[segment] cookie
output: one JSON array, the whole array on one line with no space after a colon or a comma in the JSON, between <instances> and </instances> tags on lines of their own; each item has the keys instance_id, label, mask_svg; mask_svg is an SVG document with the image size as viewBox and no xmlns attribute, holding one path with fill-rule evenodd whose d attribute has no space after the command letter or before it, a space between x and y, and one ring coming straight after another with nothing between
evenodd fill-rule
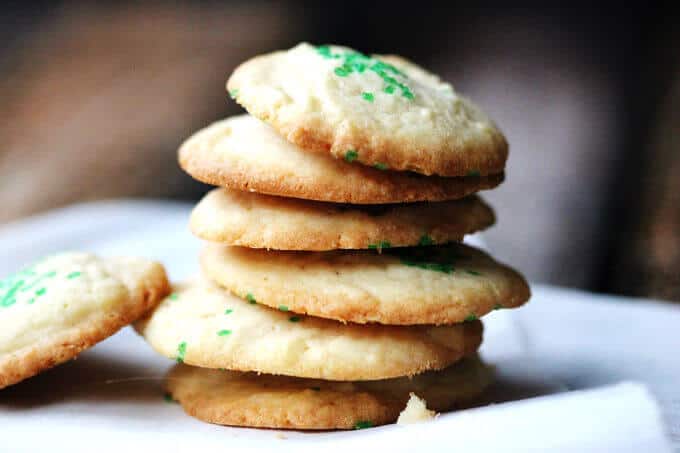
<instances>
[{"instance_id":1,"label":"cookie","mask_svg":"<svg viewBox=\"0 0 680 453\"><path fill-rule=\"evenodd\" d=\"M314 430L365 428L395 422L412 392L424 398L431 409L445 411L470 404L491 382L492 372L475 356L466 358L443 370L426 372L411 379L405 377L374 381L344 382L309 379L242 372L213 370L177 364L167 376L166 387L171 396L180 403L188 414L206 422L224 425L268 428Z\"/></svg>"},{"instance_id":2,"label":"cookie","mask_svg":"<svg viewBox=\"0 0 680 453\"><path fill-rule=\"evenodd\" d=\"M407 327L346 325L335 321L296 315L283 306L276 310L259 304L248 294L243 294L251 303L207 282L198 282L177 287L174 293L163 301L148 318L137 323L135 327L158 353L187 364L207 368L220 368L332 380L373 380L416 374L426 370L443 368L476 350L481 342L481 323L475 322L446 327L412 326Z\"/></svg>"},{"instance_id":3,"label":"cookie","mask_svg":"<svg viewBox=\"0 0 680 453\"><path fill-rule=\"evenodd\" d=\"M236 294L250 293L261 303L272 307L285 306L293 312L348 322L360 323L375 322L385 324L409 325L418 324L450 324L480 317L494 309L516 307L527 301L530 293L527 283L519 273L495 261L484 252L462 244L452 244L444 246L356 251L308 252L270 251L208 244L202 253L201 262L204 273L214 281Z\"/></svg>"},{"instance_id":4,"label":"cookie","mask_svg":"<svg viewBox=\"0 0 680 453\"><path fill-rule=\"evenodd\" d=\"M395 205L343 205L272 196L227 189L214 189L194 209L191 216L191 231L202 239L227 245L280 250L296 250L319 251L339 249L364 249L387 243L394 247L412 246L424 243L443 243L462 240L463 236L488 227L494 223L494 214L490 207L475 196L453 201L432 203L418 203Z\"/></svg>"},{"instance_id":5,"label":"cookie","mask_svg":"<svg viewBox=\"0 0 680 453\"><path fill-rule=\"evenodd\" d=\"M478 191L497 187L503 180L503 174L460 178L425 177L411 172L383 171L318 154L309 153L286 141L270 127L253 117L242 115L220 121L196 133L181 145L179 152L179 161L182 168L193 177L205 183L234 189L295 198L341 203L366 204L378 204L423 201L438 201L458 199Z\"/></svg>"},{"instance_id":6,"label":"cookie","mask_svg":"<svg viewBox=\"0 0 680 453\"><path fill-rule=\"evenodd\" d=\"M270 124L289 141L306 150L330 155L380 169L417 172L425 175L462 176L473 174L489 175L503 172L508 153L508 145L503 135L492 121L471 102L457 93L452 86L406 59L395 56L367 56L347 47L333 46L316 47L303 43L291 49L258 56L240 65L228 80L227 88L234 99L256 117Z\"/></svg>"},{"instance_id":7,"label":"cookie","mask_svg":"<svg viewBox=\"0 0 680 453\"><path fill-rule=\"evenodd\" d=\"M0 388L13 384L75 357L83 350L110 336L155 306L170 290L163 267L157 263L141 258L101 258L87 253L65 253L49 257L0 282Z\"/></svg>"}]
</instances>

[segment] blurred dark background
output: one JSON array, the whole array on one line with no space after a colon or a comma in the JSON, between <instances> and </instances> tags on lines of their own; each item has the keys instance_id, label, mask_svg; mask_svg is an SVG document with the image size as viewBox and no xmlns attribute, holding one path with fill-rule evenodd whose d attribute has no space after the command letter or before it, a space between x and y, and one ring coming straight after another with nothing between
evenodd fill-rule
<instances>
[{"instance_id":1,"label":"blurred dark background","mask_svg":"<svg viewBox=\"0 0 680 453\"><path fill-rule=\"evenodd\" d=\"M292 46L300 41L345 44L365 52L400 53L438 73L476 101L495 119L510 140L511 154L505 185L485 196L498 212L499 224L486 235L494 254L523 270L533 280L602 291L680 300L680 21L672 7L650 2L598 9L591 3L557 9L538 3L518 8L504 2L462 3L397 2L382 3L356 2L119 2L5 2L0 12L0 144L0 223L73 202L115 197L163 197L196 200L206 189L179 171L174 152L183 138L212 121L241 110L225 96L224 81L238 63L255 54Z\"/></svg>"}]
</instances>

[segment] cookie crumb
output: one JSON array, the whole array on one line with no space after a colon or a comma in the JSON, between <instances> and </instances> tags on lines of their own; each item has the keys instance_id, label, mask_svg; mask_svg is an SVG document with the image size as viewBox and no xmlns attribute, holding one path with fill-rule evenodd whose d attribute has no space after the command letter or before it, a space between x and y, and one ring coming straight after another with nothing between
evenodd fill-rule
<instances>
[{"instance_id":1,"label":"cookie crumb","mask_svg":"<svg viewBox=\"0 0 680 453\"><path fill-rule=\"evenodd\" d=\"M437 412L427 409L426 402L411 391L410 397L404 410L399 415L397 422L398 425L404 425L422 422L435 418Z\"/></svg>"}]
</instances>

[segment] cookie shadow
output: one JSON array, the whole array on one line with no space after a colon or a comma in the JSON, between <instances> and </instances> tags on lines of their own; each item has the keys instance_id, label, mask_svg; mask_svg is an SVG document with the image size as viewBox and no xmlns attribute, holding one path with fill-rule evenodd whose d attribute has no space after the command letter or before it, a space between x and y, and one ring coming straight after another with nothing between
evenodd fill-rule
<instances>
[{"instance_id":1,"label":"cookie shadow","mask_svg":"<svg viewBox=\"0 0 680 453\"><path fill-rule=\"evenodd\" d=\"M19 383L0 390L0 410L20 410L67 402L135 402L144 403L162 400L164 393L162 385L165 373L158 373L157 369L148 368L142 363L135 363L103 355L85 353L75 359L43 372Z\"/></svg>"}]
</instances>

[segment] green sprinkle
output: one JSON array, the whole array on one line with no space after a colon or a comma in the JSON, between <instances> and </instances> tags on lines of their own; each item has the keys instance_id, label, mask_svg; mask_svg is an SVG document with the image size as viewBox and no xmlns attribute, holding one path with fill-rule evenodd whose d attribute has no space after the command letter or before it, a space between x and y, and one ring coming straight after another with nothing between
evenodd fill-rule
<instances>
[{"instance_id":1,"label":"green sprinkle","mask_svg":"<svg viewBox=\"0 0 680 453\"><path fill-rule=\"evenodd\" d=\"M435 244L433 240L429 235L425 234L421 236L418 243L418 246L427 246Z\"/></svg>"},{"instance_id":2,"label":"green sprinkle","mask_svg":"<svg viewBox=\"0 0 680 453\"><path fill-rule=\"evenodd\" d=\"M219 336L224 336L229 335L233 332L231 330L227 330L225 329L217 332L218 337Z\"/></svg>"},{"instance_id":3,"label":"green sprinkle","mask_svg":"<svg viewBox=\"0 0 680 453\"><path fill-rule=\"evenodd\" d=\"M504 308L503 305L499 304L495 304L497 305L494 305L493 309L495 310L499 310Z\"/></svg>"},{"instance_id":4,"label":"green sprinkle","mask_svg":"<svg viewBox=\"0 0 680 453\"><path fill-rule=\"evenodd\" d=\"M252 294L253 293L247 293L246 296L246 300L251 304L256 304L257 302L255 298Z\"/></svg>"},{"instance_id":5,"label":"green sprinkle","mask_svg":"<svg viewBox=\"0 0 680 453\"><path fill-rule=\"evenodd\" d=\"M407 75L393 66L380 60L355 51L344 51L337 53L333 53L330 46L324 45L316 48L317 53L325 59L336 59L340 60L340 65L334 68L334 73L340 77L346 77L353 73L363 74L368 70L372 72L382 79L386 86L383 87L383 92L390 94L394 94L398 88L404 98L411 100L415 97L411 90L405 83L408 78ZM363 92L360 97L369 102L373 102L375 96L371 93ZM397 80L395 77L400 77L402 81Z\"/></svg>"},{"instance_id":6,"label":"green sprinkle","mask_svg":"<svg viewBox=\"0 0 680 453\"><path fill-rule=\"evenodd\" d=\"M285 305L279 305L278 309L285 312L289 311L289 308Z\"/></svg>"},{"instance_id":7,"label":"green sprinkle","mask_svg":"<svg viewBox=\"0 0 680 453\"><path fill-rule=\"evenodd\" d=\"M466 269L466 272L471 275L477 276L481 276L482 274L479 272L474 270L468 269Z\"/></svg>"},{"instance_id":8,"label":"green sprinkle","mask_svg":"<svg viewBox=\"0 0 680 453\"><path fill-rule=\"evenodd\" d=\"M447 274L451 274L454 270L453 265L445 263L428 263L416 262L404 259L402 259L401 263L411 267L415 267L427 270L435 271L440 272Z\"/></svg>"},{"instance_id":9,"label":"green sprinkle","mask_svg":"<svg viewBox=\"0 0 680 453\"><path fill-rule=\"evenodd\" d=\"M67 275L67 279L73 279L78 277L82 275L82 273L80 272L72 272Z\"/></svg>"},{"instance_id":10,"label":"green sprinkle","mask_svg":"<svg viewBox=\"0 0 680 453\"><path fill-rule=\"evenodd\" d=\"M389 241L383 240L376 244L368 244L368 249L381 251L383 249L391 248L391 244Z\"/></svg>"},{"instance_id":11,"label":"green sprinkle","mask_svg":"<svg viewBox=\"0 0 680 453\"><path fill-rule=\"evenodd\" d=\"M179 297L180 296L176 293L172 293L167 297L171 300L177 300Z\"/></svg>"},{"instance_id":12,"label":"green sprinkle","mask_svg":"<svg viewBox=\"0 0 680 453\"><path fill-rule=\"evenodd\" d=\"M364 421L357 421L354 426L354 429L358 430L360 429L364 429L373 427L373 423L371 421L367 420L362 420Z\"/></svg>"},{"instance_id":13,"label":"green sprinkle","mask_svg":"<svg viewBox=\"0 0 680 453\"><path fill-rule=\"evenodd\" d=\"M349 75L350 72L348 70L343 67L337 67L339 68L335 68L334 72L337 76L341 77L345 77Z\"/></svg>"},{"instance_id":14,"label":"green sprinkle","mask_svg":"<svg viewBox=\"0 0 680 453\"><path fill-rule=\"evenodd\" d=\"M36 297L37 296L41 296L45 294L47 290L43 287L39 289L35 292Z\"/></svg>"},{"instance_id":15,"label":"green sprinkle","mask_svg":"<svg viewBox=\"0 0 680 453\"><path fill-rule=\"evenodd\" d=\"M383 171L388 169L389 168L387 164L378 162L374 164L374 168L378 169L379 170L383 170Z\"/></svg>"},{"instance_id":16,"label":"green sprinkle","mask_svg":"<svg viewBox=\"0 0 680 453\"><path fill-rule=\"evenodd\" d=\"M228 92L230 97L235 100L237 98L239 91L238 89L233 89L235 90L229 90L229 92Z\"/></svg>"},{"instance_id":17,"label":"green sprinkle","mask_svg":"<svg viewBox=\"0 0 680 453\"><path fill-rule=\"evenodd\" d=\"M170 393L165 393L163 397L164 401L167 403L177 403L177 401L173 399Z\"/></svg>"},{"instance_id":18,"label":"green sprinkle","mask_svg":"<svg viewBox=\"0 0 680 453\"><path fill-rule=\"evenodd\" d=\"M291 316L289 319L290 322L297 322L301 321L302 318L299 316Z\"/></svg>"},{"instance_id":19,"label":"green sprinkle","mask_svg":"<svg viewBox=\"0 0 680 453\"><path fill-rule=\"evenodd\" d=\"M437 247L425 247L421 248L415 247L408 247L410 248L393 249L390 253L397 256L402 264L413 267L450 274L454 271L454 265L455 261L466 258L455 250Z\"/></svg>"},{"instance_id":20,"label":"green sprinkle","mask_svg":"<svg viewBox=\"0 0 680 453\"><path fill-rule=\"evenodd\" d=\"M320 391L321 389L322 388L318 387L314 386L316 387L310 387L311 390L316 391Z\"/></svg>"},{"instance_id":21,"label":"green sprinkle","mask_svg":"<svg viewBox=\"0 0 680 453\"><path fill-rule=\"evenodd\" d=\"M358 152L355 150L349 150L345 153L344 160L350 163L354 161L358 158Z\"/></svg>"},{"instance_id":22,"label":"green sprinkle","mask_svg":"<svg viewBox=\"0 0 680 453\"><path fill-rule=\"evenodd\" d=\"M466 176L471 177L479 177L480 175L480 171L478 170L470 170L466 175Z\"/></svg>"},{"instance_id":23,"label":"green sprinkle","mask_svg":"<svg viewBox=\"0 0 680 453\"><path fill-rule=\"evenodd\" d=\"M185 342L181 342L178 346L177 351L177 355L176 359L177 363L184 363L185 356L187 347L187 343Z\"/></svg>"},{"instance_id":24,"label":"green sprinkle","mask_svg":"<svg viewBox=\"0 0 680 453\"><path fill-rule=\"evenodd\" d=\"M326 58L331 58L332 54L329 46L327 45L317 46L317 51L318 53Z\"/></svg>"},{"instance_id":25,"label":"green sprinkle","mask_svg":"<svg viewBox=\"0 0 680 453\"><path fill-rule=\"evenodd\" d=\"M365 100L369 102L373 102L374 100L374 96L372 93L368 92L363 92L361 95L361 97Z\"/></svg>"},{"instance_id":26,"label":"green sprinkle","mask_svg":"<svg viewBox=\"0 0 680 453\"><path fill-rule=\"evenodd\" d=\"M225 315L230 314L233 312L233 309L226 309L224 313Z\"/></svg>"},{"instance_id":27,"label":"green sprinkle","mask_svg":"<svg viewBox=\"0 0 680 453\"><path fill-rule=\"evenodd\" d=\"M468 322L477 320L479 318L473 313L471 314L469 314L464 320L464 321Z\"/></svg>"}]
</instances>

